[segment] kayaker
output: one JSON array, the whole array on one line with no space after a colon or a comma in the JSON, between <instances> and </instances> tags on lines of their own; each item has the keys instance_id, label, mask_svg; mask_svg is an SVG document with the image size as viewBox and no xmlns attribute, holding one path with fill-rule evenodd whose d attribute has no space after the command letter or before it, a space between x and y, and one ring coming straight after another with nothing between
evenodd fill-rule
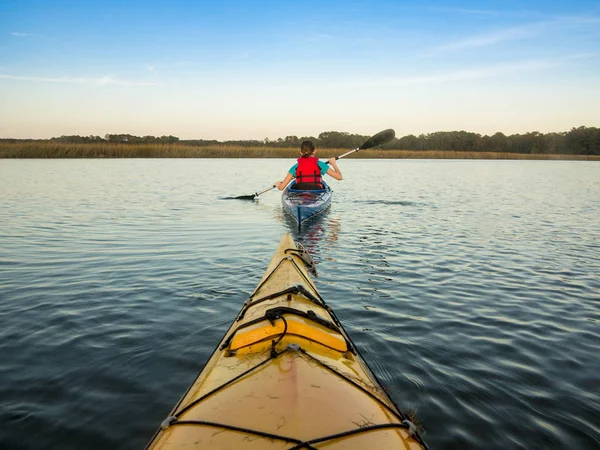
<instances>
[{"instance_id":1,"label":"kayaker","mask_svg":"<svg viewBox=\"0 0 600 450\"><path fill-rule=\"evenodd\" d=\"M323 189L322 181L322 177L326 174L338 180L342 180L342 174L339 168L335 157L330 158L327 163L319 161L315 156L316 152L316 147L314 143L308 139L302 142L300 151L301 155L296 164L291 167L285 177L282 181L277 181L273 184L281 191L289 184L292 179L296 179L296 189L316 190Z\"/></svg>"}]
</instances>

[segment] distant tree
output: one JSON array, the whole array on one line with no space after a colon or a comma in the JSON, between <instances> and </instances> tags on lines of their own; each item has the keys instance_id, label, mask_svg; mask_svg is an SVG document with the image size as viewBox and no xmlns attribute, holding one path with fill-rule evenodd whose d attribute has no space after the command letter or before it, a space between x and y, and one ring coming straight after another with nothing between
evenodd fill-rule
<instances>
[{"instance_id":1,"label":"distant tree","mask_svg":"<svg viewBox=\"0 0 600 450\"><path fill-rule=\"evenodd\" d=\"M321 133L318 137L318 146L324 148L355 148L360 146L369 137L343 132L330 131Z\"/></svg>"},{"instance_id":2,"label":"distant tree","mask_svg":"<svg viewBox=\"0 0 600 450\"><path fill-rule=\"evenodd\" d=\"M395 138L380 148L385 149L463 151L479 151L525 153L600 155L600 128L581 126L566 132L542 133L534 131L523 134L506 135L498 131L491 136L465 131L440 131L416 136L412 134ZM223 141L198 139L192 140L183 140L171 135L141 137L128 134L107 134L103 137L95 136L64 135L49 139L54 142L67 143L86 143L103 142L137 144L175 144L199 146L218 145L255 147L271 146L280 147L299 147L302 140L312 140L320 148L357 148L370 136L334 131L321 132L318 137L310 136L299 137L294 135L289 135L284 138L257 140L233 140ZM1 142L23 142L32 140L0 139Z\"/></svg>"},{"instance_id":3,"label":"distant tree","mask_svg":"<svg viewBox=\"0 0 600 450\"><path fill-rule=\"evenodd\" d=\"M285 147L298 147L301 145L301 141L299 140L297 136L286 136L284 140L283 141Z\"/></svg>"},{"instance_id":4,"label":"distant tree","mask_svg":"<svg viewBox=\"0 0 600 450\"><path fill-rule=\"evenodd\" d=\"M161 136L159 139L160 142L164 144L173 144L178 142L179 140L179 138L171 135L167 136Z\"/></svg>"},{"instance_id":5,"label":"distant tree","mask_svg":"<svg viewBox=\"0 0 600 450\"><path fill-rule=\"evenodd\" d=\"M411 134L395 140L398 142L394 148L409 150L419 150L419 139Z\"/></svg>"},{"instance_id":6,"label":"distant tree","mask_svg":"<svg viewBox=\"0 0 600 450\"><path fill-rule=\"evenodd\" d=\"M481 141L482 136L480 134L471 132L461 131L459 135L463 145L461 150L468 151L480 151L480 147Z\"/></svg>"},{"instance_id":7,"label":"distant tree","mask_svg":"<svg viewBox=\"0 0 600 450\"><path fill-rule=\"evenodd\" d=\"M496 152L505 152L507 148L507 138L502 132L497 132L489 138L489 151Z\"/></svg>"},{"instance_id":8,"label":"distant tree","mask_svg":"<svg viewBox=\"0 0 600 450\"><path fill-rule=\"evenodd\" d=\"M539 153L543 153L542 147L543 141L542 141L540 133L536 131L532 131L521 136L522 146L522 153L527 153L532 154Z\"/></svg>"},{"instance_id":9,"label":"distant tree","mask_svg":"<svg viewBox=\"0 0 600 450\"><path fill-rule=\"evenodd\" d=\"M575 154L596 155L600 155L600 129L593 127L588 127L582 126L577 128L573 128L566 134L565 139L566 146Z\"/></svg>"},{"instance_id":10,"label":"distant tree","mask_svg":"<svg viewBox=\"0 0 600 450\"><path fill-rule=\"evenodd\" d=\"M88 136L82 136L76 135L66 136L64 135L57 138L56 137L49 139L54 142L69 143L86 143L101 142L105 142L101 137L92 135Z\"/></svg>"},{"instance_id":11,"label":"distant tree","mask_svg":"<svg viewBox=\"0 0 600 450\"><path fill-rule=\"evenodd\" d=\"M548 154L563 154L569 152L565 143L565 137L566 133L564 132L562 133L549 133L544 136L545 144L546 149Z\"/></svg>"}]
</instances>

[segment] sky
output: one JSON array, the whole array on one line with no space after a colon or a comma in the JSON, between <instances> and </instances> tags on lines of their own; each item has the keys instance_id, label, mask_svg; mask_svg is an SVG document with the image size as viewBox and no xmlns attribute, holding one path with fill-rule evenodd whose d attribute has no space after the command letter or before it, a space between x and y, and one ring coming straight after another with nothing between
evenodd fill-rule
<instances>
[{"instance_id":1,"label":"sky","mask_svg":"<svg viewBox=\"0 0 600 450\"><path fill-rule=\"evenodd\" d=\"M326 130L368 135L393 127L397 136L457 130L486 134L566 131L579 126L600 126L600 3L596 1L512 0L492 1L393 1L371 0L235 1L0 0L0 138L49 138L64 135L103 136L107 134L172 135L184 139L233 140L317 136Z\"/></svg>"}]
</instances>

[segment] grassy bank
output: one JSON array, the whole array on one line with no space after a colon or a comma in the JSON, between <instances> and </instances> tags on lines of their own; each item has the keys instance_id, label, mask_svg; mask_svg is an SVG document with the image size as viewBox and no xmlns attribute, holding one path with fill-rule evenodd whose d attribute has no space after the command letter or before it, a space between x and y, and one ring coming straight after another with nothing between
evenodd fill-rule
<instances>
[{"instance_id":1,"label":"grassy bank","mask_svg":"<svg viewBox=\"0 0 600 450\"><path fill-rule=\"evenodd\" d=\"M295 148L215 146L205 146L199 147L174 144L170 145L152 144L93 143L87 144L68 144L49 142L28 142L0 143L0 158L296 158L299 150ZM485 152L437 151L376 150L364 150L353 154L350 158L377 159L381 158L390 159L498 159L507 160L511 159L522 160L528 159L543 160L595 160L600 161L600 156L545 154L528 154ZM323 149L319 151L319 157L324 158L345 153L349 149Z\"/></svg>"}]
</instances>

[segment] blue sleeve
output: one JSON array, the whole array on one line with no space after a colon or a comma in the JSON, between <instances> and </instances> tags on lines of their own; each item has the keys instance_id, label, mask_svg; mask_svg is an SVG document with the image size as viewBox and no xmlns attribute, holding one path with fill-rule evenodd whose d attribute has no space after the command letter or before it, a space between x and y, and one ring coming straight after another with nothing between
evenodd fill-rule
<instances>
[{"instance_id":1,"label":"blue sleeve","mask_svg":"<svg viewBox=\"0 0 600 450\"><path fill-rule=\"evenodd\" d=\"M294 164L289 170L289 172L294 178L296 177L296 173L298 165L298 163Z\"/></svg>"},{"instance_id":2,"label":"blue sleeve","mask_svg":"<svg viewBox=\"0 0 600 450\"><path fill-rule=\"evenodd\" d=\"M321 175L325 175L326 173L329 169L330 168L328 164L324 162L320 161L319 160L318 164L321 171Z\"/></svg>"}]
</instances>

